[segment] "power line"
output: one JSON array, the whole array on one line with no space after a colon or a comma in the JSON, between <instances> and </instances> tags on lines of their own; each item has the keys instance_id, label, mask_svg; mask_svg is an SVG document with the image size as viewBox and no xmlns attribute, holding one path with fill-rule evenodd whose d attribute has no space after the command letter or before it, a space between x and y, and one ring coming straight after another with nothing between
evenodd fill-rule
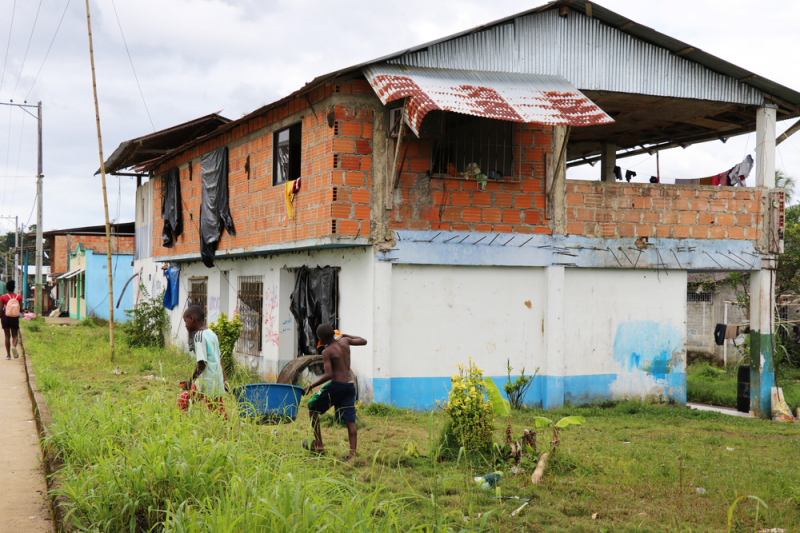
<instances>
[{"instance_id":1,"label":"power line","mask_svg":"<svg viewBox=\"0 0 800 533\"><path fill-rule=\"evenodd\" d=\"M114 0L111 0L112 5L122 38L137 85L139 91L149 119L154 132L156 131L151 117L136 73L123 31L121 25L116 9Z\"/></svg>"},{"instance_id":2,"label":"power line","mask_svg":"<svg viewBox=\"0 0 800 533\"><path fill-rule=\"evenodd\" d=\"M31 212L29 216L28 223L24 226L28 227L33 214L34 210L36 206L38 195L38 191L36 195L35 195L33 204Z\"/></svg>"},{"instance_id":3,"label":"power line","mask_svg":"<svg viewBox=\"0 0 800 533\"><path fill-rule=\"evenodd\" d=\"M65 15L70 4L71 0L67 0L67 2L52 39L46 53L41 65L28 92L25 97L25 103L27 100L34 87L48 56L53 44L55 40Z\"/></svg>"},{"instance_id":4,"label":"power line","mask_svg":"<svg viewBox=\"0 0 800 533\"><path fill-rule=\"evenodd\" d=\"M15 175L18 175L23 141L25 120L25 114L22 115L22 120L20 138L18 152L18 157L15 171ZM15 176L13 184L11 202L11 206L14 206L15 192L17 183L17 179Z\"/></svg>"},{"instance_id":5,"label":"power line","mask_svg":"<svg viewBox=\"0 0 800 533\"><path fill-rule=\"evenodd\" d=\"M22 63L18 75L18 77L13 90L12 91L12 101L22 74L31 42L38 18L38 17L42 3L42 0L40 0L39 3L33 25L26 48Z\"/></svg>"},{"instance_id":6,"label":"power line","mask_svg":"<svg viewBox=\"0 0 800 533\"><path fill-rule=\"evenodd\" d=\"M8 54L10 46L10 42L12 33L15 11L16 0L14 0L12 7L12 12L9 32L7 46L2 73L0 73L0 91L2 88L7 62Z\"/></svg>"}]
</instances>

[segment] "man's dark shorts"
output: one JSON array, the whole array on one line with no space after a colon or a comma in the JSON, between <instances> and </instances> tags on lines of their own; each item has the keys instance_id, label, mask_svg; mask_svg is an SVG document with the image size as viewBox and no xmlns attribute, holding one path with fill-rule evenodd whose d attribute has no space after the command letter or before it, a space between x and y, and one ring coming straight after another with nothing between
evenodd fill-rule
<instances>
[{"instance_id":1,"label":"man's dark shorts","mask_svg":"<svg viewBox=\"0 0 800 533\"><path fill-rule=\"evenodd\" d=\"M337 421L342 420L348 422L355 423L356 419L355 403L356 395L355 387L353 383L346 383L331 381L323 386L311 399L308 404L309 409L320 414L324 413L333 406L334 408L334 417Z\"/></svg>"}]
</instances>

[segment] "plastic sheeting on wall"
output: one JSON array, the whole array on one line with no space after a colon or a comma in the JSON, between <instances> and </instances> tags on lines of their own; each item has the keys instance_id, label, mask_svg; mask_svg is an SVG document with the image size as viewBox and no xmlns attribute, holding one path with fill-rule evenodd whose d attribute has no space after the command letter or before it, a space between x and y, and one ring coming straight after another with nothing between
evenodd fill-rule
<instances>
[{"instance_id":1,"label":"plastic sheeting on wall","mask_svg":"<svg viewBox=\"0 0 800 533\"><path fill-rule=\"evenodd\" d=\"M201 162L202 190L201 199L200 226L200 237L201 259L208 268L214 267L214 256L224 227L230 235L235 235L235 229L228 203L228 147L222 147L202 155Z\"/></svg>"},{"instance_id":2,"label":"plastic sheeting on wall","mask_svg":"<svg viewBox=\"0 0 800 533\"><path fill-rule=\"evenodd\" d=\"M180 176L178 167L174 167L168 171L164 186L165 188L165 193L162 205L162 215L164 222L162 237L162 242L163 246L169 248L173 247L175 239L182 233L183 226L182 211L182 204L180 186Z\"/></svg>"},{"instance_id":3,"label":"plastic sheeting on wall","mask_svg":"<svg viewBox=\"0 0 800 533\"><path fill-rule=\"evenodd\" d=\"M163 299L163 306L169 310L174 309L179 303L179 296L180 268L178 267L172 266L167 268L164 274L167 279L166 287Z\"/></svg>"},{"instance_id":4,"label":"plastic sheeting on wall","mask_svg":"<svg viewBox=\"0 0 800 533\"><path fill-rule=\"evenodd\" d=\"M301 353L308 355L317 353L317 341L316 328L321 324L328 324L335 328L338 326L336 322L336 270L329 266L310 269L304 266L298 271L294 289L291 295L290 310L295 318L299 332L299 349Z\"/></svg>"}]
</instances>

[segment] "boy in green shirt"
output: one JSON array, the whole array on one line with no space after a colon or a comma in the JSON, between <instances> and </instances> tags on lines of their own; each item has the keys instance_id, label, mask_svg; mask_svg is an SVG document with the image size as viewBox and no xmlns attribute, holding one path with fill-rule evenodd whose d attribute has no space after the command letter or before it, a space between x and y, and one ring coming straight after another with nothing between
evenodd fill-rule
<instances>
[{"instance_id":1,"label":"boy in green shirt","mask_svg":"<svg viewBox=\"0 0 800 533\"><path fill-rule=\"evenodd\" d=\"M189 336L192 341L190 351L194 353L197 363L191 379L181 382L181 387L188 390L179 396L178 403L179 409L186 410L193 401L205 400L209 409L224 414L223 397L225 390L225 379L224 370L221 363L221 354L219 346L219 341L215 333L206 327L202 308L196 305L192 305L184 312L183 319Z\"/></svg>"}]
</instances>

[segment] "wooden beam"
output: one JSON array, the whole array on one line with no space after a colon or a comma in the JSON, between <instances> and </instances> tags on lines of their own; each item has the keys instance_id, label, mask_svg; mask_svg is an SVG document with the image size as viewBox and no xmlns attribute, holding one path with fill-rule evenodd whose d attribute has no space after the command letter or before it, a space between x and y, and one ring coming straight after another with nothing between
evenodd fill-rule
<instances>
[{"instance_id":1,"label":"wooden beam","mask_svg":"<svg viewBox=\"0 0 800 533\"><path fill-rule=\"evenodd\" d=\"M592 5L590 2L586 2L585 5L585 11L586 15L588 18L592 18Z\"/></svg>"},{"instance_id":2,"label":"wooden beam","mask_svg":"<svg viewBox=\"0 0 800 533\"><path fill-rule=\"evenodd\" d=\"M799 107L784 100L774 96L767 93L763 93L764 98L770 101L794 112L800 111L800 107Z\"/></svg>"},{"instance_id":3,"label":"wooden beam","mask_svg":"<svg viewBox=\"0 0 800 533\"><path fill-rule=\"evenodd\" d=\"M563 6L559 7L559 16L563 18L566 18L569 12L569 8L566 6Z\"/></svg>"},{"instance_id":4,"label":"wooden beam","mask_svg":"<svg viewBox=\"0 0 800 533\"><path fill-rule=\"evenodd\" d=\"M789 137L798 131L800 131L800 120L798 120L776 139L776 146L780 144Z\"/></svg>"},{"instance_id":5,"label":"wooden beam","mask_svg":"<svg viewBox=\"0 0 800 533\"><path fill-rule=\"evenodd\" d=\"M693 47L689 47L684 49L677 52L674 52L673 55L677 56L681 56L694 51L697 50Z\"/></svg>"},{"instance_id":6,"label":"wooden beam","mask_svg":"<svg viewBox=\"0 0 800 533\"><path fill-rule=\"evenodd\" d=\"M636 23L632 21L629 22L619 27L618 26L618 30L623 31L625 31L636 25Z\"/></svg>"},{"instance_id":7,"label":"wooden beam","mask_svg":"<svg viewBox=\"0 0 800 533\"><path fill-rule=\"evenodd\" d=\"M750 75L745 77L737 80L741 83L744 83L758 77L756 74L752 74Z\"/></svg>"}]
</instances>

